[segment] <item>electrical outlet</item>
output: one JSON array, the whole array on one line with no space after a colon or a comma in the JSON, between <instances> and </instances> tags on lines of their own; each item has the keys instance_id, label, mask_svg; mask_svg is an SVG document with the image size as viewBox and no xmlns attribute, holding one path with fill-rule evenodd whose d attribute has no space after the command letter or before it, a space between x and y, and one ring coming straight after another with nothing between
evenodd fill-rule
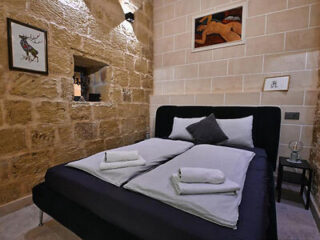
<instances>
[{"instance_id":1,"label":"electrical outlet","mask_svg":"<svg viewBox=\"0 0 320 240\"><path fill-rule=\"evenodd\" d=\"M299 112L285 112L285 119L288 120L299 120L300 114Z\"/></svg>"}]
</instances>

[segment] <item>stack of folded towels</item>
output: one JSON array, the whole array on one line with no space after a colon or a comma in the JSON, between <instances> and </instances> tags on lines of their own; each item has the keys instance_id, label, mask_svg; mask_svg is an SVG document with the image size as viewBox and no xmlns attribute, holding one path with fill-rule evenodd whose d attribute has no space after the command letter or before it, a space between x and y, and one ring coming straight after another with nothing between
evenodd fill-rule
<instances>
[{"instance_id":1,"label":"stack of folded towels","mask_svg":"<svg viewBox=\"0 0 320 240\"><path fill-rule=\"evenodd\" d=\"M226 178L224 174L221 170L216 169L196 168L187 167L183 167L179 169L179 173L174 173L171 178L172 182L177 194L182 195L208 194L221 193L236 194L236 191L240 190L240 186L236 183Z\"/></svg>"},{"instance_id":2,"label":"stack of folded towels","mask_svg":"<svg viewBox=\"0 0 320 240\"><path fill-rule=\"evenodd\" d=\"M100 169L103 170L113 169L130 167L141 166L145 165L146 161L139 155L138 151L106 151L105 154L104 160L100 163Z\"/></svg>"}]
</instances>

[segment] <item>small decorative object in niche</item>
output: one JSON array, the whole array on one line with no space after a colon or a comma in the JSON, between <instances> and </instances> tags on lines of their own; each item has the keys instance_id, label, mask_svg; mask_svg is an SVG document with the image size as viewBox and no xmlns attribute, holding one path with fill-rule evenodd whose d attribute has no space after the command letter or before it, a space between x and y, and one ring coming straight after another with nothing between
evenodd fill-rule
<instances>
[{"instance_id":1,"label":"small decorative object in niche","mask_svg":"<svg viewBox=\"0 0 320 240\"><path fill-rule=\"evenodd\" d=\"M101 62L81 56L74 55L74 65L73 88L74 88L73 99L75 101L79 101L100 102L106 99L101 95L106 92L107 78L107 66L105 63Z\"/></svg>"},{"instance_id":2,"label":"small decorative object in niche","mask_svg":"<svg viewBox=\"0 0 320 240\"><path fill-rule=\"evenodd\" d=\"M287 76L269 77L265 78L263 91L288 91L289 86L290 76L289 75Z\"/></svg>"},{"instance_id":3,"label":"small decorative object in niche","mask_svg":"<svg viewBox=\"0 0 320 240\"><path fill-rule=\"evenodd\" d=\"M79 101L81 97L81 73L79 72L75 72L73 77L74 81L74 85L73 83L74 89L74 101Z\"/></svg>"},{"instance_id":4,"label":"small decorative object in niche","mask_svg":"<svg viewBox=\"0 0 320 240\"><path fill-rule=\"evenodd\" d=\"M48 75L48 64L47 41L47 33L46 31L29 25L24 23L19 22L9 18L7 18L8 47L9 63L9 69L14 70L24 71L43 74Z\"/></svg>"},{"instance_id":5,"label":"small decorative object in niche","mask_svg":"<svg viewBox=\"0 0 320 240\"><path fill-rule=\"evenodd\" d=\"M288 146L291 151L290 158L291 159L287 159L288 162L295 163L301 163L299 152L303 149L303 143L299 141L290 141Z\"/></svg>"},{"instance_id":6,"label":"small decorative object in niche","mask_svg":"<svg viewBox=\"0 0 320 240\"><path fill-rule=\"evenodd\" d=\"M192 39L192 51L199 51L206 50L223 47L231 46L245 43L245 24L247 12L247 2L241 2L223 8L193 17L192 25L193 29L192 30L193 34Z\"/></svg>"}]
</instances>

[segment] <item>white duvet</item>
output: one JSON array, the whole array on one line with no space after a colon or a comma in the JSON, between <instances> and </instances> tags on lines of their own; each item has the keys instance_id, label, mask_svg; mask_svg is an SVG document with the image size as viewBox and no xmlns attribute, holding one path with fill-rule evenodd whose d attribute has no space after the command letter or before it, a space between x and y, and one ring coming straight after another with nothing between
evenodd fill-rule
<instances>
[{"instance_id":1,"label":"white duvet","mask_svg":"<svg viewBox=\"0 0 320 240\"><path fill-rule=\"evenodd\" d=\"M124 185L124 188L135 191L168 204L172 206L210 221L223 226L236 229L239 214L238 209L241 201L243 188L247 170L250 162L253 158L255 154L249 151L221 146L207 145L198 145L151 171L137 177ZM224 194L179 195L177 195L173 187L170 179L173 174L178 172L179 167L195 167L219 169L224 173L226 177L240 186L240 189L236 195Z\"/></svg>"},{"instance_id":2,"label":"white duvet","mask_svg":"<svg viewBox=\"0 0 320 240\"><path fill-rule=\"evenodd\" d=\"M146 165L139 166L105 170L100 170L100 164L104 159L105 151L95 154L91 156L78 161L72 162L67 164L67 166L75 168L80 169L92 175L117 186L120 186L127 181L143 172L148 170L180 154L191 148L195 144L188 142L184 141L172 140L156 138L153 138L134 144L127 146L122 147L112 150L117 151L122 151L137 150L140 156L146 161Z\"/></svg>"}]
</instances>

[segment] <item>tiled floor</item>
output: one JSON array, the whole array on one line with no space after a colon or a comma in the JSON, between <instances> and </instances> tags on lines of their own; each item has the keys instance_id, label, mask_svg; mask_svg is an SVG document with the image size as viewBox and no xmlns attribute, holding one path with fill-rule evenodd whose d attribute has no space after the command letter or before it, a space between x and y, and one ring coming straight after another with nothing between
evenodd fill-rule
<instances>
[{"instance_id":1,"label":"tiled floor","mask_svg":"<svg viewBox=\"0 0 320 240\"><path fill-rule=\"evenodd\" d=\"M0 218L0 239L3 240L80 240L77 236L52 219L48 215L44 214L44 225L40 227L38 226L39 220L39 210L34 204Z\"/></svg>"},{"instance_id":2,"label":"tiled floor","mask_svg":"<svg viewBox=\"0 0 320 240\"><path fill-rule=\"evenodd\" d=\"M45 224L41 227L37 227L39 216L39 211L35 205L31 205L20 210L7 215L0 218L0 239L3 240L79 240L79 238L61 225L46 215L44 217ZM277 203L278 232L279 240L320 240L320 236L310 211L304 209L296 194L291 190L296 190L293 186L286 185L287 190L283 190L283 198L281 203Z\"/></svg>"}]
</instances>

